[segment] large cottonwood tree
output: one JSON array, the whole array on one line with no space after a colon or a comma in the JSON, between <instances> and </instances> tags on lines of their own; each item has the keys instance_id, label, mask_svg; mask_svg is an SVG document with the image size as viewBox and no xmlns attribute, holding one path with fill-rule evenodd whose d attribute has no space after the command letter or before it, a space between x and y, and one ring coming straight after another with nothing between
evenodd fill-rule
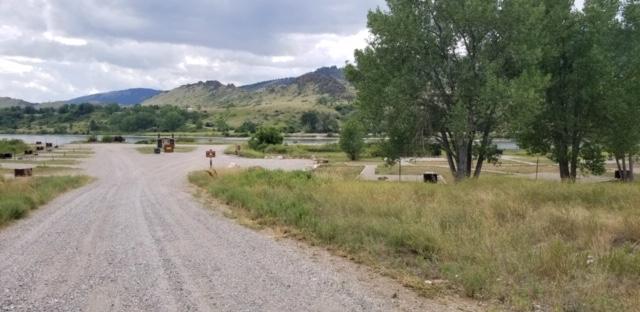
<instances>
[{"instance_id":1,"label":"large cottonwood tree","mask_svg":"<svg viewBox=\"0 0 640 312\"><path fill-rule=\"evenodd\" d=\"M450 169L457 181L481 174L483 164L491 150L493 133L504 123L509 112L516 107L530 107L529 102L541 101L539 92L546 82L536 66L543 52L540 47L541 21L544 9L538 0L388 0L388 10L379 9L369 13L368 24L372 37L367 48L356 52L355 64L347 67L348 77L358 89L358 103L362 114L370 124L382 130L388 138L385 151L388 157L393 158L410 155L434 136L446 153Z\"/></svg>"},{"instance_id":2,"label":"large cottonwood tree","mask_svg":"<svg viewBox=\"0 0 640 312\"><path fill-rule=\"evenodd\" d=\"M596 24L601 31L598 43L608 62L608 71L601 77L604 81L605 104L602 108L603 116L600 126L601 143L605 148L615 159L623 181L634 181L634 160L640 151L640 25L640 0L626 1L600 0L589 2L585 10L586 16L592 16L589 23Z\"/></svg>"},{"instance_id":3,"label":"large cottonwood tree","mask_svg":"<svg viewBox=\"0 0 640 312\"><path fill-rule=\"evenodd\" d=\"M586 0L583 10L575 8L573 0L545 0L545 15L543 27L543 55L540 67L550 80L545 92L545 101L540 105L517 110L518 117L512 125L520 145L533 152L546 153L559 164L560 177L564 181L575 181L581 167L597 172L602 170L602 147L611 152L619 158L634 154L637 149L636 118L637 105L634 98L637 88L638 75L634 53L638 26L633 26L633 13L638 1L600 0Z\"/></svg>"}]
</instances>

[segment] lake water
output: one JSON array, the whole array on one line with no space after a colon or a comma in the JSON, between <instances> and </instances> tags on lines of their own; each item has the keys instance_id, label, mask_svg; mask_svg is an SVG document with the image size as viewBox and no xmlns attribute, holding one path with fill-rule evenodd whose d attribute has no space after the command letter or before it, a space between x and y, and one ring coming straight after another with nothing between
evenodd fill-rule
<instances>
[{"instance_id":1,"label":"lake water","mask_svg":"<svg viewBox=\"0 0 640 312\"><path fill-rule=\"evenodd\" d=\"M32 144L38 141L52 143L55 145L60 145L69 144L75 142L86 142L89 136L85 135L30 135L8 134L0 134L0 139L20 139L27 143ZM292 144L329 144L338 142L338 137L312 136L292 136L285 138L285 143ZM197 143L226 144L236 144L246 142L248 138L213 137L193 137ZM501 150L518 150L519 148L515 141L507 139L495 139L494 142ZM156 136L137 136L125 135L126 143L134 143L145 140L154 140Z\"/></svg>"},{"instance_id":2,"label":"lake water","mask_svg":"<svg viewBox=\"0 0 640 312\"><path fill-rule=\"evenodd\" d=\"M32 135L10 134L0 134L0 139L19 139L29 144L32 144L38 141L43 142L52 143L55 145L62 145L77 142L86 142L89 136L87 135ZM307 136L294 136L285 138L285 143L292 144L320 144L337 143L338 138L334 138ZM249 138L223 137L193 137L196 143L227 144L234 144L246 142ZM124 135L126 142L131 144L147 140L155 140L157 136L140 136ZM98 135L98 139L102 138Z\"/></svg>"}]
</instances>

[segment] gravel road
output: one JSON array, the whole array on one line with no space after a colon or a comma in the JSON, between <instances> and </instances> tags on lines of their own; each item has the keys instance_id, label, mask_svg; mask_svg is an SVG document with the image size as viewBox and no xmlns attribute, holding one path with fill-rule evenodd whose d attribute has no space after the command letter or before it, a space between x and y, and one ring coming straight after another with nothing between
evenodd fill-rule
<instances>
[{"instance_id":1,"label":"gravel road","mask_svg":"<svg viewBox=\"0 0 640 312\"><path fill-rule=\"evenodd\" d=\"M360 266L330 255L324 251L246 228L204 206L193 197L185 175L190 171L208 168L208 162L204 157L205 146L190 154L152 155L139 154L129 145L95 145L95 156L83 165L88 174L97 178L92 184L64 195L31 214L28 218L0 230L0 311L392 311L405 310L428 311L459 311L460 305L433 301L418 297L389 279L379 276ZM233 162L241 166L261 166L267 168L300 169L313 165L305 160L247 160L223 156L215 160L217 166L224 167Z\"/></svg>"}]
</instances>

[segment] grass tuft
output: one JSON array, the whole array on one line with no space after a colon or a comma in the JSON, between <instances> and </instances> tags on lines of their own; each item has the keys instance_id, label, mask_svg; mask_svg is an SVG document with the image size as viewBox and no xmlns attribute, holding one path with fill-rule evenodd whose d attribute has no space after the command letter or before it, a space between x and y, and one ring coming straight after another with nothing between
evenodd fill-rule
<instances>
[{"instance_id":1,"label":"grass tuft","mask_svg":"<svg viewBox=\"0 0 640 312\"><path fill-rule=\"evenodd\" d=\"M30 210L36 209L37 207L46 203L62 193L72 189L77 188L87 183L90 179L85 176L56 176L54 177L36 177L28 179L5 180L0 177L0 226L14 220L20 219L26 216Z\"/></svg>"}]
</instances>

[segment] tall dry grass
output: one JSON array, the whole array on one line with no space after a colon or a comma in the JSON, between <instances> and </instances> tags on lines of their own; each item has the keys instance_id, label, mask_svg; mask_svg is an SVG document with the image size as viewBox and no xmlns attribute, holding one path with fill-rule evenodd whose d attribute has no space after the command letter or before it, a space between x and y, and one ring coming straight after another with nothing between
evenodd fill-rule
<instances>
[{"instance_id":1,"label":"tall dry grass","mask_svg":"<svg viewBox=\"0 0 640 312\"><path fill-rule=\"evenodd\" d=\"M636 311L640 305L640 189L637 185L605 184L584 184L574 185L494 177L452 186L348 181L317 177L305 172L268 172L261 169L244 172L225 174L215 180L199 172L189 176L192 182L207 189L211 194L224 200L265 225L284 225L295 229L306 238L346 253L358 260L381 268L426 294L452 291L520 311L530 311L534 305L553 311ZM424 281L445 280L436 284Z\"/></svg>"},{"instance_id":2,"label":"tall dry grass","mask_svg":"<svg viewBox=\"0 0 640 312\"><path fill-rule=\"evenodd\" d=\"M36 177L27 179L5 180L0 177L0 226L14 220L22 218L27 215L29 211L35 209L51 200L61 193L81 186L87 183L90 179L84 176L52 176L50 177Z\"/></svg>"}]
</instances>

